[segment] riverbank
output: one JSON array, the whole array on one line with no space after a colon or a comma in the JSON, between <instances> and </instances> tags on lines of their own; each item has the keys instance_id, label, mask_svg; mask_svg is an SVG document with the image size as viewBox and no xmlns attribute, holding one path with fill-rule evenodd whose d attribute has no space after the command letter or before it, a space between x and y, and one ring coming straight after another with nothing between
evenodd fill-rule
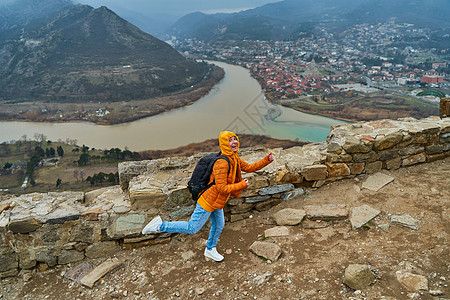
<instances>
[{"instance_id":1,"label":"riverbank","mask_svg":"<svg viewBox=\"0 0 450 300\"><path fill-rule=\"evenodd\" d=\"M70 122L89 122L101 125L109 125L125 123L156 115L178 108L193 104L196 101L208 94L214 86L224 78L225 72L221 67L211 64L211 70L209 74L203 81L187 90L182 91L168 95L150 99L116 102L63 103L51 102L26 102L12 103L9 101L0 100L0 121L20 121L61 123Z\"/></svg>"}]
</instances>

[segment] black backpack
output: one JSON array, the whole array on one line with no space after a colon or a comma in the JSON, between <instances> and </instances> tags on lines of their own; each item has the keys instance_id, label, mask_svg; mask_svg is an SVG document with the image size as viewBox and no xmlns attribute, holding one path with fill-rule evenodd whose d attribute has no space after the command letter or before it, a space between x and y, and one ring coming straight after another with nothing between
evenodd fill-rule
<instances>
[{"instance_id":1,"label":"black backpack","mask_svg":"<svg viewBox=\"0 0 450 300\"><path fill-rule=\"evenodd\" d=\"M229 174L231 166L230 161L227 157L220 152L210 154L201 158L197 164L188 183L187 187L191 194L194 201L197 201L200 196L204 192L213 185L215 184L215 180L208 185L213 168L214 164L217 159L225 159L228 163L229 166L228 173Z\"/></svg>"}]
</instances>

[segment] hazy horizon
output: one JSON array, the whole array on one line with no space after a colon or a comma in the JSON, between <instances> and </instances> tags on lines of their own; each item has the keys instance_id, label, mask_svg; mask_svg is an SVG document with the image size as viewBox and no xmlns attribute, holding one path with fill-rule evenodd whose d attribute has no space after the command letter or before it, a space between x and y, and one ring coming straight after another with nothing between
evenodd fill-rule
<instances>
[{"instance_id":1,"label":"hazy horizon","mask_svg":"<svg viewBox=\"0 0 450 300\"><path fill-rule=\"evenodd\" d=\"M182 0L128 0L125 4L123 0L73 0L74 3L80 3L89 5L94 7L105 6L113 10L116 8L119 9L124 9L142 14L150 14L161 13L180 17L187 14L198 11L206 13L233 12L254 8L270 3L280 2L280 0L231 0L227 1L213 0L192 0L188 1Z\"/></svg>"}]
</instances>

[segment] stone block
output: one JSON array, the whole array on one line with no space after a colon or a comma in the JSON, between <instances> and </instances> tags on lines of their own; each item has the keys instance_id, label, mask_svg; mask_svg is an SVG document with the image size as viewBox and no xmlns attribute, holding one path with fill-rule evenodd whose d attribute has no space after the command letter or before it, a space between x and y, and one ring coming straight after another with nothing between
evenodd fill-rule
<instances>
[{"instance_id":1,"label":"stone block","mask_svg":"<svg viewBox=\"0 0 450 300\"><path fill-rule=\"evenodd\" d=\"M170 213L170 218L174 219L177 218L187 216L192 214L195 208L195 206L193 205L190 206L181 208L175 210Z\"/></svg>"},{"instance_id":2,"label":"stone block","mask_svg":"<svg viewBox=\"0 0 450 300\"><path fill-rule=\"evenodd\" d=\"M420 221L412 217L408 214L403 214L405 215L392 215L391 218L391 223L394 224L396 224L405 227L415 230L418 230Z\"/></svg>"},{"instance_id":3,"label":"stone block","mask_svg":"<svg viewBox=\"0 0 450 300\"><path fill-rule=\"evenodd\" d=\"M273 262L277 260L280 256L282 252L280 247L276 244L272 243L259 241L255 241L250 247L249 250L256 255L272 261Z\"/></svg>"},{"instance_id":4,"label":"stone block","mask_svg":"<svg viewBox=\"0 0 450 300\"><path fill-rule=\"evenodd\" d=\"M118 217L115 222L115 232L128 232L132 231L133 232L135 231L140 232L144 226L145 221L145 217L144 215L136 214L129 214L127 215Z\"/></svg>"},{"instance_id":5,"label":"stone block","mask_svg":"<svg viewBox=\"0 0 450 300\"><path fill-rule=\"evenodd\" d=\"M399 150L399 154L402 156L409 156L421 153L425 151L425 147L421 146L413 146L405 148Z\"/></svg>"},{"instance_id":6,"label":"stone block","mask_svg":"<svg viewBox=\"0 0 450 300\"><path fill-rule=\"evenodd\" d=\"M399 132L396 132L383 137L377 138L379 137L377 137L374 143L374 150L379 151L391 148L400 143L403 139L403 133Z\"/></svg>"},{"instance_id":7,"label":"stone block","mask_svg":"<svg viewBox=\"0 0 450 300\"><path fill-rule=\"evenodd\" d=\"M428 290L428 279L424 276L402 271L397 271L396 273L396 277L398 281L408 288L409 291L420 292L418 291L424 290Z\"/></svg>"},{"instance_id":8,"label":"stone block","mask_svg":"<svg viewBox=\"0 0 450 300\"><path fill-rule=\"evenodd\" d=\"M444 146L439 144L434 145L426 146L425 149L426 154L431 155L443 153L444 149Z\"/></svg>"},{"instance_id":9,"label":"stone block","mask_svg":"<svg viewBox=\"0 0 450 300\"><path fill-rule=\"evenodd\" d=\"M384 164L380 161L376 161L376 162L367 163L365 169L366 173L369 174L373 174L378 172L382 169L383 165Z\"/></svg>"},{"instance_id":10,"label":"stone block","mask_svg":"<svg viewBox=\"0 0 450 300\"><path fill-rule=\"evenodd\" d=\"M312 205L304 206L308 219L315 220L341 219L347 218L349 213L346 205L330 204L326 204L322 205Z\"/></svg>"},{"instance_id":11,"label":"stone block","mask_svg":"<svg viewBox=\"0 0 450 300\"><path fill-rule=\"evenodd\" d=\"M326 164L328 173L328 177L333 177L346 176L350 175L350 168L344 163L329 163L327 162Z\"/></svg>"},{"instance_id":12,"label":"stone block","mask_svg":"<svg viewBox=\"0 0 450 300\"><path fill-rule=\"evenodd\" d=\"M427 157L425 153L418 153L420 154L413 155L403 159L402 164L403 167L414 165L416 164L425 162Z\"/></svg>"},{"instance_id":13,"label":"stone block","mask_svg":"<svg viewBox=\"0 0 450 300\"><path fill-rule=\"evenodd\" d=\"M301 172L302 176L308 181L313 181L326 179L328 175L327 166L323 165L311 165L313 166L302 167Z\"/></svg>"},{"instance_id":14,"label":"stone block","mask_svg":"<svg viewBox=\"0 0 450 300\"><path fill-rule=\"evenodd\" d=\"M272 195L289 191L294 189L294 185L292 184L283 184L285 185L280 185L272 186L265 188L259 190L259 195L263 196L266 195Z\"/></svg>"},{"instance_id":15,"label":"stone block","mask_svg":"<svg viewBox=\"0 0 450 300\"><path fill-rule=\"evenodd\" d=\"M268 238L271 237L276 237L289 236L289 228L284 226L277 226L279 227L275 227L265 230L264 233L264 237Z\"/></svg>"},{"instance_id":16,"label":"stone block","mask_svg":"<svg viewBox=\"0 0 450 300\"><path fill-rule=\"evenodd\" d=\"M333 154L327 154L326 159L327 162L336 163L347 163L352 161L353 159L351 155L349 154L344 153L340 154L336 154L332 153Z\"/></svg>"},{"instance_id":17,"label":"stone block","mask_svg":"<svg viewBox=\"0 0 450 300\"><path fill-rule=\"evenodd\" d=\"M51 227L47 227L45 231L42 233L42 237L41 237L44 242L48 244L53 244L61 240L62 229L53 226Z\"/></svg>"},{"instance_id":18,"label":"stone block","mask_svg":"<svg viewBox=\"0 0 450 300\"><path fill-rule=\"evenodd\" d=\"M276 224L281 226L286 225L296 225L300 224L306 215L306 211L299 209L286 208L286 209L281 210L274 214L273 217L274 219Z\"/></svg>"},{"instance_id":19,"label":"stone block","mask_svg":"<svg viewBox=\"0 0 450 300\"><path fill-rule=\"evenodd\" d=\"M128 189L129 183L130 180L135 177L146 172L148 170L147 165L148 165L150 161L134 161L130 162L122 162L118 164L118 169L120 185L122 189L124 191Z\"/></svg>"},{"instance_id":20,"label":"stone block","mask_svg":"<svg viewBox=\"0 0 450 300\"><path fill-rule=\"evenodd\" d=\"M346 268L344 276L344 284L355 290L361 290L366 288L375 281L375 276L368 265L355 264L351 264Z\"/></svg>"},{"instance_id":21,"label":"stone block","mask_svg":"<svg viewBox=\"0 0 450 300\"><path fill-rule=\"evenodd\" d=\"M264 196L259 196L247 198L245 198L245 203L257 203L265 201L270 199L271 197L271 195L268 195Z\"/></svg>"},{"instance_id":22,"label":"stone block","mask_svg":"<svg viewBox=\"0 0 450 300\"><path fill-rule=\"evenodd\" d=\"M6 278L9 277L14 277L18 275L19 273L19 269L15 268L17 269L12 269L4 272L0 272L0 279Z\"/></svg>"},{"instance_id":23,"label":"stone block","mask_svg":"<svg viewBox=\"0 0 450 300\"><path fill-rule=\"evenodd\" d=\"M52 267L58 264L58 258L55 254L53 249L47 249L36 253L36 258L37 262L41 262L45 263L49 266Z\"/></svg>"},{"instance_id":24,"label":"stone block","mask_svg":"<svg viewBox=\"0 0 450 300\"><path fill-rule=\"evenodd\" d=\"M48 215L47 214L47 218L46 223L51 224L62 224L66 222L71 221L77 220L79 219L81 215L79 211L72 207L67 207L63 208L59 208L54 211Z\"/></svg>"},{"instance_id":25,"label":"stone block","mask_svg":"<svg viewBox=\"0 0 450 300\"><path fill-rule=\"evenodd\" d=\"M145 210L153 208L159 208L165 205L167 197L160 189L142 189L140 190L136 190L130 191L130 197L131 205L132 209L137 210Z\"/></svg>"},{"instance_id":26,"label":"stone block","mask_svg":"<svg viewBox=\"0 0 450 300\"><path fill-rule=\"evenodd\" d=\"M36 266L36 256L34 251L30 248L30 249L23 251L22 250L19 254L19 268L24 269L30 269Z\"/></svg>"},{"instance_id":27,"label":"stone block","mask_svg":"<svg viewBox=\"0 0 450 300\"><path fill-rule=\"evenodd\" d=\"M122 262L114 262L111 260L107 260L95 268L80 280L81 284L90 288L93 288L94 284L101 278L109 272L117 268L122 265Z\"/></svg>"},{"instance_id":28,"label":"stone block","mask_svg":"<svg viewBox=\"0 0 450 300\"><path fill-rule=\"evenodd\" d=\"M373 191L377 191L394 180L394 177L381 173L377 173L368 177L363 183L361 187L362 188L368 189Z\"/></svg>"},{"instance_id":29,"label":"stone block","mask_svg":"<svg viewBox=\"0 0 450 300\"><path fill-rule=\"evenodd\" d=\"M401 166L402 161L401 157L398 157L391 160L389 160L385 162L386 168L388 170L395 170L400 168Z\"/></svg>"},{"instance_id":30,"label":"stone block","mask_svg":"<svg viewBox=\"0 0 450 300\"><path fill-rule=\"evenodd\" d=\"M88 243L90 244L94 242L94 228L92 227L83 227L75 226L77 227L73 227L70 231L70 239L68 239L72 242L83 242Z\"/></svg>"},{"instance_id":31,"label":"stone block","mask_svg":"<svg viewBox=\"0 0 450 300\"><path fill-rule=\"evenodd\" d=\"M356 207L352 209L352 211L350 221L352 228L352 229L356 229L360 228L365 224L380 214L381 210L375 209L367 205L361 205L363 206Z\"/></svg>"},{"instance_id":32,"label":"stone block","mask_svg":"<svg viewBox=\"0 0 450 300\"><path fill-rule=\"evenodd\" d=\"M361 162L359 163L355 163L349 164L350 171L351 175L357 175L362 174L365 168L365 163Z\"/></svg>"},{"instance_id":33,"label":"stone block","mask_svg":"<svg viewBox=\"0 0 450 300\"><path fill-rule=\"evenodd\" d=\"M446 153L439 153L441 154L429 155L427 158L427 162L430 163L435 161L444 159L447 156Z\"/></svg>"},{"instance_id":34,"label":"stone block","mask_svg":"<svg viewBox=\"0 0 450 300\"><path fill-rule=\"evenodd\" d=\"M360 163L371 162L375 160L376 160L375 154L377 153L372 151L371 152L365 153L358 153L352 154L352 161L355 163Z\"/></svg>"},{"instance_id":35,"label":"stone block","mask_svg":"<svg viewBox=\"0 0 450 300\"><path fill-rule=\"evenodd\" d=\"M349 154L360 153L367 153L371 151L374 144L362 141L361 140L354 137L346 137L346 141L342 148L343 148L345 152Z\"/></svg>"},{"instance_id":36,"label":"stone block","mask_svg":"<svg viewBox=\"0 0 450 300\"><path fill-rule=\"evenodd\" d=\"M85 251L86 257L93 259L94 258L98 258L110 256L114 254L120 250L120 248L116 241L106 241L100 243L91 245L87 247Z\"/></svg>"},{"instance_id":37,"label":"stone block","mask_svg":"<svg viewBox=\"0 0 450 300\"><path fill-rule=\"evenodd\" d=\"M193 205L191 204L195 202L194 201L188 189L186 188L177 188L179 189L172 190L169 195L168 200L168 205L171 206L180 206Z\"/></svg>"},{"instance_id":38,"label":"stone block","mask_svg":"<svg viewBox=\"0 0 450 300\"><path fill-rule=\"evenodd\" d=\"M267 178L264 176L251 176L247 179L249 179L249 185L248 189L251 189L255 190L267 187L268 185L269 187L269 182Z\"/></svg>"},{"instance_id":39,"label":"stone block","mask_svg":"<svg viewBox=\"0 0 450 300\"><path fill-rule=\"evenodd\" d=\"M63 264L67 264L83 260L84 258L84 253L73 250L65 251L64 249L58 257L58 264L62 265Z\"/></svg>"},{"instance_id":40,"label":"stone block","mask_svg":"<svg viewBox=\"0 0 450 300\"><path fill-rule=\"evenodd\" d=\"M14 252L7 252L3 253L0 253L0 272L6 272L11 270L15 270L18 268L19 264L17 256Z\"/></svg>"},{"instance_id":41,"label":"stone block","mask_svg":"<svg viewBox=\"0 0 450 300\"><path fill-rule=\"evenodd\" d=\"M377 155L377 160L384 161L393 159L397 157L399 157L398 150L392 149L388 149L390 150L386 150L380 151Z\"/></svg>"},{"instance_id":42,"label":"stone block","mask_svg":"<svg viewBox=\"0 0 450 300\"><path fill-rule=\"evenodd\" d=\"M283 167L282 169L277 171L275 175L275 181L281 183L301 183L301 177L299 173L294 171L292 171L288 168L287 167Z\"/></svg>"},{"instance_id":43,"label":"stone block","mask_svg":"<svg viewBox=\"0 0 450 300\"><path fill-rule=\"evenodd\" d=\"M33 217L29 217L22 219L18 220L14 220L10 221L8 228L8 229L14 233L19 233L24 234L32 232L36 230L42 226L42 223L38 221Z\"/></svg>"}]
</instances>

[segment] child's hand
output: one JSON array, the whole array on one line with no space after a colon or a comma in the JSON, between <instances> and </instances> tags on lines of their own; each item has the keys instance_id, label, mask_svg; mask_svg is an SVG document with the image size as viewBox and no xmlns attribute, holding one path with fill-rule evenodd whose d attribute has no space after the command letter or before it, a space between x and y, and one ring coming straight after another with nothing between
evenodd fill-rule
<instances>
[{"instance_id":1,"label":"child's hand","mask_svg":"<svg viewBox=\"0 0 450 300\"><path fill-rule=\"evenodd\" d=\"M274 159L273 154L271 153L269 153L268 156L269 161L272 162Z\"/></svg>"},{"instance_id":2,"label":"child's hand","mask_svg":"<svg viewBox=\"0 0 450 300\"><path fill-rule=\"evenodd\" d=\"M246 183L246 187L250 186L249 185L249 182L247 178L246 177L243 181Z\"/></svg>"}]
</instances>

